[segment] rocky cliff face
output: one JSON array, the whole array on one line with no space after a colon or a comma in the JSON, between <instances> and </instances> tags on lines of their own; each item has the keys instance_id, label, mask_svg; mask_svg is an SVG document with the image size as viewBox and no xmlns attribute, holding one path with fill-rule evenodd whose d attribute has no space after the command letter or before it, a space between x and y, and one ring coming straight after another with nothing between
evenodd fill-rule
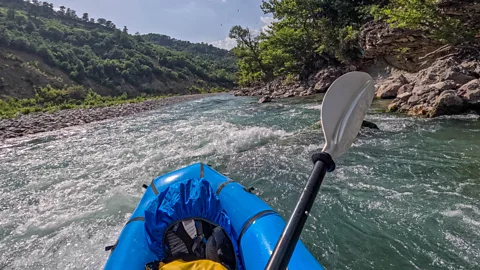
<instances>
[{"instance_id":1,"label":"rocky cliff face","mask_svg":"<svg viewBox=\"0 0 480 270\"><path fill-rule=\"evenodd\" d=\"M430 38L421 31L416 30L396 29L390 28L387 23L371 21L361 28L360 43L364 51L364 58L369 59L383 58L389 64L395 68L412 72L416 72L428 65L428 54L438 49L443 44Z\"/></svg>"},{"instance_id":2,"label":"rocky cliff face","mask_svg":"<svg viewBox=\"0 0 480 270\"><path fill-rule=\"evenodd\" d=\"M398 69L410 72L417 72L431 65L437 58L453 53L451 46L445 46L440 42L431 38L424 32L420 30L399 29L391 28L386 22L371 21L362 27L359 39L359 42L364 51L364 58L369 59L375 59L382 58L392 66ZM473 30L480 30L480 1L476 0L439 0L437 4L439 11L442 15L457 19L467 28Z\"/></svg>"},{"instance_id":3,"label":"rocky cliff face","mask_svg":"<svg viewBox=\"0 0 480 270\"><path fill-rule=\"evenodd\" d=\"M443 15L458 19L467 27L471 29L480 29L480 1L476 0L440 0L436 3Z\"/></svg>"}]
</instances>

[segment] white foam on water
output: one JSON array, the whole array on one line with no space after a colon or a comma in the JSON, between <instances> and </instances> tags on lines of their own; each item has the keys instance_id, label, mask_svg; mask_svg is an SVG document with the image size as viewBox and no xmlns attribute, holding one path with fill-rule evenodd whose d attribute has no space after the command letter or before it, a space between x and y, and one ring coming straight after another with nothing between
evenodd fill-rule
<instances>
[{"instance_id":1,"label":"white foam on water","mask_svg":"<svg viewBox=\"0 0 480 270\"><path fill-rule=\"evenodd\" d=\"M314 105L310 105L304 106L304 108L313 110L317 110L321 111L322 107L322 104L312 104Z\"/></svg>"},{"instance_id":2,"label":"white foam on water","mask_svg":"<svg viewBox=\"0 0 480 270\"><path fill-rule=\"evenodd\" d=\"M450 210L448 211L444 211L440 213L443 215L449 217L461 217L463 216L463 212L460 210Z\"/></svg>"}]
</instances>

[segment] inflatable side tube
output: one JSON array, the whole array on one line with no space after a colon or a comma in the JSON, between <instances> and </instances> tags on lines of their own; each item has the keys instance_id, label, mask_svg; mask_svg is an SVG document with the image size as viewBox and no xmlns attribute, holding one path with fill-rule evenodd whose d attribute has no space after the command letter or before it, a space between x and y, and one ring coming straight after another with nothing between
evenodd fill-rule
<instances>
[{"instance_id":1,"label":"inflatable side tube","mask_svg":"<svg viewBox=\"0 0 480 270\"><path fill-rule=\"evenodd\" d=\"M255 195L245 191L244 187L235 182L231 183L230 182L217 193L225 210L230 218L235 231L238 235L237 239L242 255L244 266L249 270L254 269L263 270L265 267L286 224L282 217L278 215L275 211L262 200ZM289 264L288 269L310 269L314 270L323 268L300 240L296 247Z\"/></svg>"}]
</instances>

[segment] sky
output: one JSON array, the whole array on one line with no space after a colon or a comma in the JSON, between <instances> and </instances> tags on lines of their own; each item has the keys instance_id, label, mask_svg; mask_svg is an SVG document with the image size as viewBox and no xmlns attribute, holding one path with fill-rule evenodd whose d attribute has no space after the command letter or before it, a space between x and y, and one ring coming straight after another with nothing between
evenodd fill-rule
<instances>
[{"instance_id":1,"label":"sky","mask_svg":"<svg viewBox=\"0 0 480 270\"><path fill-rule=\"evenodd\" d=\"M88 13L90 17L112 20L118 28L128 27L130 33L140 32L141 34L152 33L164 34L180 40L187 40L193 42L205 42L224 49L230 49L235 46L235 42L227 37L232 26L238 25L259 31L272 21L271 15L263 13L260 8L261 0L49 0L57 7L63 5L76 11L77 15L81 17L84 12Z\"/></svg>"}]
</instances>

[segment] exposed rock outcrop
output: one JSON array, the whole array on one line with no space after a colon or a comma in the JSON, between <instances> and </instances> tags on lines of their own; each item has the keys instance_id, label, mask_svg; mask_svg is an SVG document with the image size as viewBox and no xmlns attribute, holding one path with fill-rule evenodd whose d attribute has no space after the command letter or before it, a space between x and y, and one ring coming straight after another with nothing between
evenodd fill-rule
<instances>
[{"instance_id":1,"label":"exposed rock outcrop","mask_svg":"<svg viewBox=\"0 0 480 270\"><path fill-rule=\"evenodd\" d=\"M437 5L443 15L460 20L465 26L471 29L480 29L480 1L476 0L437 0Z\"/></svg>"},{"instance_id":2,"label":"exposed rock outcrop","mask_svg":"<svg viewBox=\"0 0 480 270\"><path fill-rule=\"evenodd\" d=\"M362 27L360 37L360 43L364 51L364 57L368 59L382 58L393 67L411 72L416 72L426 65L427 60L422 57L438 49L442 44L438 41L432 39L423 32L419 30L397 29L389 27L387 23L375 21L371 21Z\"/></svg>"},{"instance_id":3,"label":"exposed rock outcrop","mask_svg":"<svg viewBox=\"0 0 480 270\"><path fill-rule=\"evenodd\" d=\"M389 106L389 110L405 113L416 116L417 115L431 117L462 113L469 110L480 110L480 69L480 62L475 59L466 60L462 58L452 56L445 59L440 59L435 62L429 67L420 71L412 77L412 81L401 86L403 92L397 91L397 96ZM397 87L399 80L391 79L384 82L379 89L385 89L389 87ZM378 92L376 97L381 97L382 93Z\"/></svg>"}]
</instances>

